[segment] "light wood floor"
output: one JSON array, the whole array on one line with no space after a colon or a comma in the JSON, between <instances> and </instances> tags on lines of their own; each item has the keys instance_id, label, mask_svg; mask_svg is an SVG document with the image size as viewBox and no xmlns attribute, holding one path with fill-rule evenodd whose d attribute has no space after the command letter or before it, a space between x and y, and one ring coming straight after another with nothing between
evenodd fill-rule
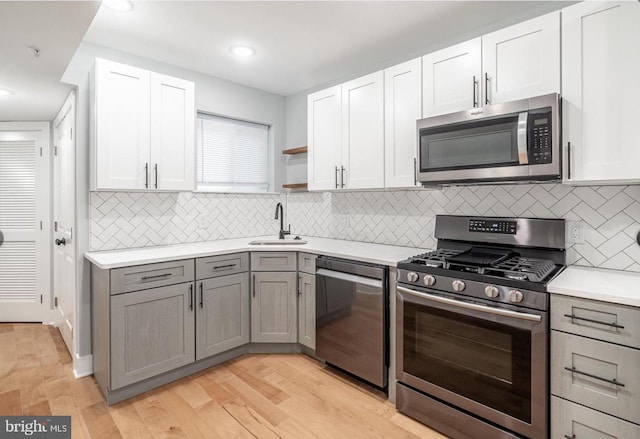
<instances>
[{"instance_id":1,"label":"light wood floor","mask_svg":"<svg viewBox=\"0 0 640 439\"><path fill-rule=\"evenodd\" d=\"M70 357L57 329L39 324L0 324L0 415L71 415L73 438L288 438L422 438L429 439L444 438L421 424L397 412L392 404L385 400L384 395L339 373L304 355L248 355L215 367L112 406L107 407L93 377L74 379Z\"/></svg>"}]
</instances>

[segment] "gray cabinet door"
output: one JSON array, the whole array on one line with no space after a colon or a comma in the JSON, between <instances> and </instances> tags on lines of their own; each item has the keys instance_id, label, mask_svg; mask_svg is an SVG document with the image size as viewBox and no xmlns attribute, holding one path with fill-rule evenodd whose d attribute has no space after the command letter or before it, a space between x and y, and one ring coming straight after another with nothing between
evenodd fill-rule
<instances>
[{"instance_id":1,"label":"gray cabinet door","mask_svg":"<svg viewBox=\"0 0 640 439\"><path fill-rule=\"evenodd\" d=\"M305 273L299 273L298 282L298 342L303 345L315 350L316 311L315 282L315 276Z\"/></svg>"},{"instance_id":2,"label":"gray cabinet door","mask_svg":"<svg viewBox=\"0 0 640 439\"><path fill-rule=\"evenodd\" d=\"M299 271L315 275L316 269L316 261L318 255L300 252L298 254L298 269Z\"/></svg>"},{"instance_id":3,"label":"gray cabinet door","mask_svg":"<svg viewBox=\"0 0 640 439\"><path fill-rule=\"evenodd\" d=\"M251 342L293 343L297 342L297 327L296 272L261 272L252 274L251 324Z\"/></svg>"},{"instance_id":4,"label":"gray cabinet door","mask_svg":"<svg viewBox=\"0 0 640 439\"><path fill-rule=\"evenodd\" d=\"M250 338L249 302L248 273L242 273L233 275L218 277L196 282L197 291L196 346L196 361L248 343Z\"/></svg>"},{"instance_id":5,"label":"gray cabinet door","mask_svg":"<svg viewBox=\"0 0 640 439\"><path fill-rule=\"evenodd\" d=\"M111 377L111 389L116 389L174 369L194 361L195 342L194 337L194 301L193 282L169 286L112 296L111 302L111 360L112 364Z\"/></svg>"}]
</instances>

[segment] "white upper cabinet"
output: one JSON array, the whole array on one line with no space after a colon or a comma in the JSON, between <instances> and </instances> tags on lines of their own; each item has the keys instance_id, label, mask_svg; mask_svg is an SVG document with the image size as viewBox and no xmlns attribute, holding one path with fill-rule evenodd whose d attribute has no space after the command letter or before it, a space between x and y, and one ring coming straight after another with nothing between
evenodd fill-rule
<instances>
[{"instance_id":1,"label":"white upper cabinet","mask_svg":"<svg viewBox=\"0 0 640 439\"><path fill-rule=\"evenodd\" d=\"M565 151L565 182L577 184L615 184L640 181L640 148L638 144L637 128L640 117L640 80L640 2L583 2L562 10L563 42L563 142L567 147Z\"/></svg>"},{"instance_id":2,"label":"white upper cabinet","mask_svg":"<svg viewBox=\"0 0 640 439\"><path fill-rule=\"evenodd\" d=\"M339 175L341 163L341 147L342 143L341 122L341 87L340 85L308 95L308 190L331 190L339 187Z\"/></svg>"},{"instance_id":3,"label":"white upper cabinet","mask_svg":"<svg viewBox=\"0 0 640 439\"><path fill-rule=\"evenodd\" d=\"M152 72L151 79L151 161L154 166L154 189L193 191L195 182L195 140L194 136L195 122L194 86L192 82Z\"/></svg>"},{"instance_id":4,"label":"white upper cabinet","mask_svg":"<svg viewBox=\"0 0 640 439\"><path fill-rule=\"evenodd\" d=\"M379 71L340 85L308 95L308 180L309 190L384 188L384 105L383 71Z\"/></svg>"},{"instance_id":5,"label":"white upper cabinet","mask_svg":"<svg viewBox=\"0 0 640 439\"><path fill-rule=\"evenodd\" d=\"M477 38L427 55L422 58L423 76L422 94L423 98L423 117L460 111L479 106L481 95L482 70L481 63L481 55L482 47L481 38Z\"/></svg>"},{"instance_id":6,"label":"white upper cabinet","mask_svg":"<svg viewBox=\"0 0 640 439\"><path fill-rule=\"evenodd\" d=\"M92 190L193 190L194 185L195 153L194 133L195 127L194 83L122 64L97 58L92 75L93 99L92 108Z\"/></svg>"},{"instance_id":7,"label":"white upper cabinet","mask_svg":"<svg viewBox=\"0 0 640 439\"><path fill-rule=\"evenodd\" d=\"M423 117L462 111L472 108L532 97L560 91L560 13L556 11L500 30L469 41L423 56Z\"/></svg>"},{"instance_id":8,"label":"white upper cabinet","mask_svg":"<svg viewBox=\"0 0 640 439\"><path fill-rule=\"evenodd\" d=\"M94 183L97 189L143 189L148 181L147 171L149 166L150 128L150 72L145 70L101 59L96 59L93 78L95 90L95 101L92 109L96 112L92 128L95 145L95 179Z\"/></svg>"},{"instance_id":9,"label":"white upper cabinet","mask_svg":"<svg viewBox=\"0 0 640 439\"><path fill-rule=\"evenodd\" d=\"M482 63L485 76L483 78L484 105L501 103L560 91L560 12L556 11L488 34L482 37Z\"/></svg>"},{"instance_id":10,"label":"white upper cabinet","mask_svg":"<svg viewBox=\"0 0 640 439\"><path fill-rule=\"evenodd\" d=\"M384 126L383 87L384 81L383 72L379 71L343 84L342 89L342 161L341 178L343 187L350 189L384 188Z\"/></svg>"},{"instance_id":11,"label":"white upper cabinet","mask_svg":"<svg viewBox=\"0 0 640 439\"><path fill-rule=\"evenodd\" d=\"M415 161L417 148L416 121L421 118L421 76L422 66L419 58L389 68L384 71L384 128L385 136L384 149L385 153L384 168L385 175L384 180L386 188L395 188L416 186L415 173Z\"/></svg>"}]
</instances>

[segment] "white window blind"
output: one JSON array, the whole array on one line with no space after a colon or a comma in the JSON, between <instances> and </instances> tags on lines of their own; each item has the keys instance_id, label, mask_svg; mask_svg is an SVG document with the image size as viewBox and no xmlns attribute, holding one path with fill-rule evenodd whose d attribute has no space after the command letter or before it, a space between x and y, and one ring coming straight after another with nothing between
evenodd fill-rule
<instances>
[{"instance_id":1,"label":"white window blind","mask_svg":"<svg viewBox=\"0 0 640 439\"><path fill-rule=\"evenodd\" d=\"M198 189L203 190L239 192L267 192L269 188L268 155L269 126L222 117L198 113L196 134L197 148L197 177Z\"/></svg>"}]
</instances>

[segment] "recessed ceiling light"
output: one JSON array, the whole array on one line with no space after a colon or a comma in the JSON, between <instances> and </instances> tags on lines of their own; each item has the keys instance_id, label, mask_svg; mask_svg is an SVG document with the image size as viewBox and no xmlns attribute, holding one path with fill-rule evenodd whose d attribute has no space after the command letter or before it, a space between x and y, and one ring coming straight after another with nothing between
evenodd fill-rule
<instances>
[{"instance_id":1,"label":"recessed ceiling light","mask_svg":"<svg viewBox=\"0 0 640 439\"><path fill-rule=\"evenodd\" d=\"M249 57L254 55L256 50L248 46L235 45L237 46L233 46L228 50L234 55L240 57Z\"/></svg>"},{"instance_id":2,"label":"recessed ceiling light","mask_svg":"<svg viewBox=\"0 0 640 439\"><path fill-rule=\"evenodd\" d=\"M127 12L133 9L133 3L129 0L104 0L102 4L113 10L120 12Z\"/></svg>"},{"instance_id":3,"label":"recessed ceiling light","mask_svg":"<svg viewBox=\"0 0 640 439\"><path fill-rule=\"evenodd\" d=\"M0 88L0 96L6 96L11 95L14 93L11 91L6 89Z\"/></svg>"}]
</instances>

